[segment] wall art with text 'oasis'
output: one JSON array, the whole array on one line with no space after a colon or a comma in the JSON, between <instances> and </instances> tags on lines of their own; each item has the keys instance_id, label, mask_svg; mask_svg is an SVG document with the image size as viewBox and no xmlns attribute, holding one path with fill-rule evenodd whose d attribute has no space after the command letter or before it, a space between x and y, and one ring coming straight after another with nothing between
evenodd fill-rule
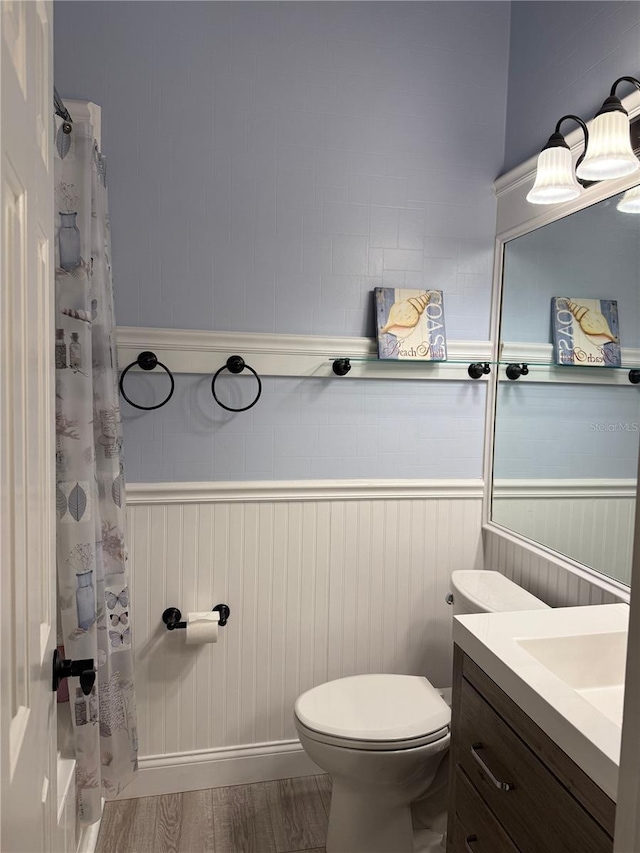
<instances>
[{"instance_id":1,"label":"wall art with text 'oasis'","mask_svg":"<svg viewBox=\"0 0 640 853\"><path fill-rule=\"evenodd\" d=\"M617 301L613 300L572 297L555 297L551 299L554 360L558 365L579 365L597 367L615 367L621 365L621 355Z\"/></svg>"},{"instance_id":2,"label":"wall art with text 'oasis'","mask_svg":"<svg viewBox=\"0 0 640 853\"><path fill-rule=\"evenodd\" d=\"M375 291L375 301L379 359L387 359L433 361L444 361L447 357L443 292L439 290L423 290L377 287Z\"/></svg>"}]
</instances>

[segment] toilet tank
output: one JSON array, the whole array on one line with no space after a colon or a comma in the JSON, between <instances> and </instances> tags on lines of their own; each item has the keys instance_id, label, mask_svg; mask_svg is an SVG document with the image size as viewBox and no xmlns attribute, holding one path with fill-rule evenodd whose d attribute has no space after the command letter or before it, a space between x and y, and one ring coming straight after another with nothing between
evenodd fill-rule
<instances>
[{"instance_id":1,"label":"toilet tank","mask_svg":"<svg viewBox=\"0 0 640 853\"><path fill-rule=\"evenodd\" d=\"M549 606L498 572L481 570L457 570L452 573L451 581L454 615L483 612L513 611L541 609L548 609Z\"/></svg>"}]
</instances>

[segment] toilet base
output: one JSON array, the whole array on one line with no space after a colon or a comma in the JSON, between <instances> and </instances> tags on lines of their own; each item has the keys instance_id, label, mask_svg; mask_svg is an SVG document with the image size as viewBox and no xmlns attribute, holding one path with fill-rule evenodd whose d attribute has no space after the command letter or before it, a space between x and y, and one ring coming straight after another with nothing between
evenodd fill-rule
<instances>
[{"instance_id":1,"label":"toilet base","mask_svg":"<svg viewBox=\"0 0 640 853\"><path fill-rule=\"evenodd\" d=\"M446 836L440 833L425 829L417 830L414 829L414 853L445 853L446 849Z\"/></svg>"},{"instance_id":2,"label":"toilet base","mask_svg":"<svg viewBox=\"0 0 640 853\"><path fill-rule=\"evenodd\" d=\"M409 804L399 805L389 804L389 796L373 797L370 789L363 795L358 789L342 782L334 780L331 802L326 849L327 853L413 853L414 847L411 809Z\"/></svg>"}]
</instances>

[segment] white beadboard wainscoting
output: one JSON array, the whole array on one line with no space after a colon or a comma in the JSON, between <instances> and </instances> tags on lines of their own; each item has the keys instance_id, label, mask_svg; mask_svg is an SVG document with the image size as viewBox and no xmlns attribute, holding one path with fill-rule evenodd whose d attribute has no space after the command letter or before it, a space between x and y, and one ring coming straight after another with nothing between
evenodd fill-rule
<instances>
[{"instance_id":1,"label":"white beadboard wainscoting","mask_svg":"<svg viewBox=\"0 0 640 853\"><path fill-rule=\"evenodd\" d=\"M423 674L439 687L451 684L451 608L444 602L453 569L482 567L481 524L482 480L417 481L378 481L346 482L217 483L129 485L127 498L141 765L137 780L122 793L125 798L318 772L297 743L293 717L294 700L303 691L321 682L346 675L378 671ZM186 646L184 631L167 632L160 616L167 606L178 606L182 611L207 610L218 603L228 603L232 614L216 645Z\"/></svg>"},{"instance_id":2,"label":"white beadboard wainscoting","mask_svg":"<svg viewBox=\"0 0 640 853\"><path fill-rule=\"evenodd\" d=\"M616 590L614 584L608 584L604 578L599 583L591 582L588 573L576 568L570 570L562 559L555 560L552 555L546 555L543 550L492 529L484 528L483 535L484 569L500 572L553 607L608 604L628 600L628 595Z\"/></svg>"},{"instance_id":3,"label":"white beadboard wainscoting","mask_svg":"<svg viewBox=\"0 0 640 853\"><path fill-rule=\"evenodd\" d=\"M625 584L630 584L632 552L634 535L636 480L558 480L498 480L494 482L492 517L499 524L563 554L569 555L578 562L606 571L607 575Z\"/></svg>"}]
</instances>

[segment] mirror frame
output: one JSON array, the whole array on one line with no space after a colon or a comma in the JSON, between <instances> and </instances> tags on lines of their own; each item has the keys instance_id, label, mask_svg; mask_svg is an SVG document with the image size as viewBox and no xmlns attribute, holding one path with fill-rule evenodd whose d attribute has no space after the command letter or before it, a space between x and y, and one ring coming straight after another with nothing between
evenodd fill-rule
<instances>
[{"instance_id":1,"label":"mirror frame","mask_svg":"<svg viewBox=\"0 0 640 853\"><path fill-rule=\"evenodd\" d=\"M494 183L497 201L496 234L494 256L490 328L491 356L493 362L498 362L502 301L502 285L505 247L508 242L616 195L640 183L640 171L624 178L597 183L585 189L578 199L563 204L544 206L532 205L526 201L526 196L534 182L537 160L536 155L500 177ZM519 547L588 581L628 603L630 599L630 587L550 548L500 525L491 519L495 426L499 376L499 369L495 369L489 377L485 418L485 439L483 472L484 490L482 513L482 529L492 533L505 542ZM631 122L640 118L640 92L636 91L622 100ZM566 137L575 162L583 147L583 134L577 129Z\"/></svg>"}]
</instances>

